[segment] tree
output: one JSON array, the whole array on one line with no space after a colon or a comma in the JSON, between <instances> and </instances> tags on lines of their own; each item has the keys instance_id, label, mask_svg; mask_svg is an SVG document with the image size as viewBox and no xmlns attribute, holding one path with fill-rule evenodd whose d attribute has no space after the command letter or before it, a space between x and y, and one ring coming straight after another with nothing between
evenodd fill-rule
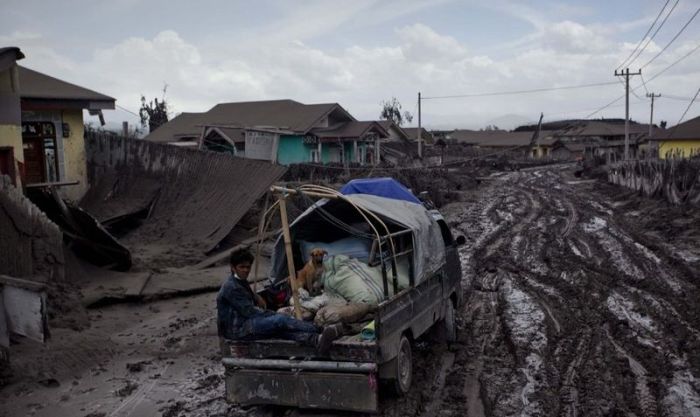
<instances>
[{"instance_id":1,"label":"tree","mask_svg":"<svg viewBox=\"0 0 700 417\"><path fill-rule=\"evenodd\" d=\"M402 113L402 107L399 101L394 97L389 101L382 101L381 104L382 108L379 118L385 120L390 120L398 126L402 125L405 120L408 123L412 122L413 116L410 112L406 111Z\"/></svg>"},{"instance_id":2,"label":"tree","mask_svg":"<svg viewBox=\"0 0 700 417\"><path fill-rule=\"evenodd\" d=\"M662 120L659 125L660 125L661 130L662 129L666 129L667 123L667 121Z\"/></svg>"},{"instance_id":3,"label":"tree","mask_svg":"<svg viewBox=\"0 0 700 417\"><path fill-rule=\"evenodd\" d=\"M167 83L163 89L163 95L160 101L156 98L154 100L147 103L144 95L141 96L141 106L139 113L142 127L145 128L147 125L150 133L168 121L168 106L165 99L165 95L167 88Z\"/></svg>"}]
</instances>

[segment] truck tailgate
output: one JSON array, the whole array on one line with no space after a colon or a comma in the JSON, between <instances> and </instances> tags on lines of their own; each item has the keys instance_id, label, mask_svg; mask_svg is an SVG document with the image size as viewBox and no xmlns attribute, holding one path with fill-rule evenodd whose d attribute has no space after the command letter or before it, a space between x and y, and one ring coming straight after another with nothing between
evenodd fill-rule
<instances>
[{"instance_id":1,"label":"truck tailgate","mask_svg":"<svg viewBox=\"0 0 700 417\"><path fill-rule=\"evenodd\" d=\"M376 374L377 366L373 363L362 363L327 361L318 361L247 359L224 358L226 391L226 401L245 405L268 404L317 409L330 409L363 412L376 412L378 399Z\"/></svg>"}]
</instances>

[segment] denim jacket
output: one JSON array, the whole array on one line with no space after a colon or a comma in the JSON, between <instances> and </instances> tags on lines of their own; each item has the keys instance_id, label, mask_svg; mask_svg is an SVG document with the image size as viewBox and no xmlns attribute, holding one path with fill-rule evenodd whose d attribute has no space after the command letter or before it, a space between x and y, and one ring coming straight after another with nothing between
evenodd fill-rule
<instances>
[{"instance_id":1,"label":"denim jacket","mask_svg":"<svg viewBox=\"0 0 700 417\"><path fill-rule=\"evenodd\" d=\"M246 327L246 322L251 318L261 316L265 316L272 313L257 307L253 291L251 290L248 282L240 279L236 276L232 274L223 284L217 296L217 325L219 335L227 339L239 339L244 338L247 332Z\"/></svg>"}]
</instances>

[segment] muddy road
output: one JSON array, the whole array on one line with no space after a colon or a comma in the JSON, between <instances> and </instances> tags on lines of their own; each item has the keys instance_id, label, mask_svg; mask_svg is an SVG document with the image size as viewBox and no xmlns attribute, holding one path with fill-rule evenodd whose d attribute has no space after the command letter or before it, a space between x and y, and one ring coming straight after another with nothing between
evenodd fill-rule
<instances>
[{"instance_id":1,"label":"muddy road","mask_svg":"<svg viewBox=\"0 0 700 417\"><path fill-rule=\"evenodd\" d=\"M476 190L465 192L464 202L451 204L442 210L456 232L465 235L468 243L461 248L465 302L458 312L459 340L449 347L419 339L414 348L414 385L408 396L402 398L382 397L380 416L700 416L700 239L696 239L700 224L680 211L672 228L666 210L652 210L618 188L573 177L571 166L552 167L494 174ZM81 332L58 328L46 347L22 343L14 349L15 381L0 392L0 416L221 416L336 415L268 407L239 408L226 404L214 319L215 293L143 304L110 306L89 311L92 327Z\"/></svg>"},{"instance_id":2,"label":"muddy road","mask_svg":"<svg viewBox=\"0 0 700 417\"><path fill-rule=\"evenodd\" d=\"M439 357L450 363L445 382L417 411L400 410L412 415L432 415L436 408L441 415L468 416L606 416L613 415L660 416L700 416L700 299L698 291L700 265L697 242L677 242L684 250L675 250L673 238L663 240L638 226L645 213L631 213L599 190L602 185L575 179L567 166L495 175L470 204L453 205L445 209L453 227L467 236L468 243L462 251L466 302L461 311L460 342Z\"/></svg>"}]
</instances>

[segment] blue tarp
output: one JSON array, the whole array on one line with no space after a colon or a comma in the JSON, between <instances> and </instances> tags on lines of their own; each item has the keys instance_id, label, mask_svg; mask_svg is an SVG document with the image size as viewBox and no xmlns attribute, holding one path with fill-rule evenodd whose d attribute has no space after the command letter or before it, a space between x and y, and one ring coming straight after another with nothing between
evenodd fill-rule
<instances>
[{"instance_id":1,"label":"blue tarp","mask_svg":"<svg viewBox=\"0 0 700 417\"><path fill-rule=\"evenodd\" d=\"M406 201L421 204L420 200L412 194L410 190L393 178L386 177L382 178L356 179L349 182L341 188L340 192L345 195L358 194L365 194Z\"/></svg>"}]
</instances>

